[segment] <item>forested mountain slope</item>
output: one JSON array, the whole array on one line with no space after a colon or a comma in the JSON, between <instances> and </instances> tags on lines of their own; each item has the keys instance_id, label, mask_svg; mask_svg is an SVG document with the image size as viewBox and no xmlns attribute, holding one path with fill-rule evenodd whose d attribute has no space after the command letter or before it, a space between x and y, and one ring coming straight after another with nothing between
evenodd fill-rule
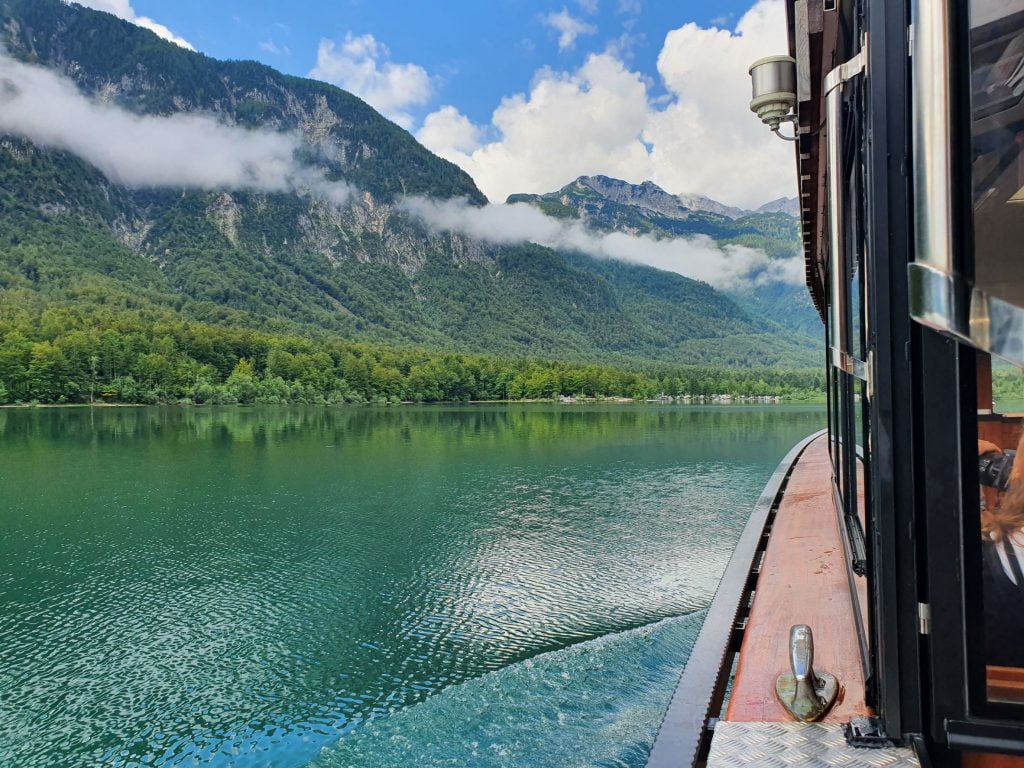
<instances>
[{"instance_id":1,"label":"forested mountain slope","mask_svg":"<svg viewBox=\"0 0 1024 768\"><path fill-rule=\"evenodd\" d=\"M297 132L303 138L303 160L329 180L347 183L355 192L344 204L294 192L117 185L78 155L34 144L29 136L0 135L0 342L18 337L69 349L71 335L86 347L130 316L131 324L176 321L276 333L509 356L524 355L631 365L643 363L814 366L818 358L815 344L800 334L777 334L777 328L710 286L672 273L529 245L493 245L456 232L436 232L400 206L406 196L486 202L472 180L455 166L431 154L410 135L352 95L321 82L286 76L255 62L222 62L178 47L117 18L56 0L0 0L0 44L17 59L60 72L96 101L143 115L208 114L229 125ZM131 354L157 354L141 343ZM147 344L160 335L147 328Z\"/></svg>"},{"instance_id":2,"label":"forested mountain slope","mask_svg":"<svg viewBox=\"0 0 1024 768\"><path fill-rule=\"evenodd\" d=\"M770 202L753 211L727 206L705 197L694 195L672 195L651 182L635 184L603 176L583 176L555 192L542 195L519 194L510 196L508 201L531 203L552 216L579 219L596 231L615 231L669 238L704 234L721 244L744 245L762 250L782 268L783 260L791 260L786 268L793 269L792 260L801 258L796 198L782 198ZM783 324L786 328L819 339L822 327L799 273L784 281L753 281L728 292L738 305L754 317Z\"/></svg>"}]
</instances>

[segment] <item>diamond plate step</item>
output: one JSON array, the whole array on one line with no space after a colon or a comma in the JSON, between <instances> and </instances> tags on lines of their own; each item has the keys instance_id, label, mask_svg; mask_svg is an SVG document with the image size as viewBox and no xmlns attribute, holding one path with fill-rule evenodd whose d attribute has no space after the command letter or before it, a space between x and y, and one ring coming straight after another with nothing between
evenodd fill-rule
<instances>
[{"instance_id":1,"label":"diamond plate step","mask_svg":"<svg viewBox=\"0 0 1024 768\"><path fill-rule=\"evenodd\" d=\"M834 765L849 768L921 768L912 748L868 749L851 747L846 743L841 724L784 722L733 722L719 721L716 725L706 768L743 768L753 766L760 768L829 768Z\"/></svg>"}]
</instances>

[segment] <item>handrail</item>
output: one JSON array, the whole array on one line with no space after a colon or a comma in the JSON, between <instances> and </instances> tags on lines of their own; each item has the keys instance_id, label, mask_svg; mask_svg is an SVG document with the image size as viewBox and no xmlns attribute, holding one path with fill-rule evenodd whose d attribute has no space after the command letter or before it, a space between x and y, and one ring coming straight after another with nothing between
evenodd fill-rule
<instances>
[{"instance_id":1,"label":"handrail","mask_svg":"<svg viewBox=\"0 0 1024 768\"><path fill-rule=\"evenodd\" d=\"M914 3L912 47L913 185L914 191L915 261L948 275L954 274L952 235L953 202L952 181L952 118L953 88L950 71L952 61L950 3L945 0L926 0Z\"/></svg>"},{"instance_id":2,"label":"handrail","mask_svg":"<svg viewBox=\"0 0 1024 768\"><path fill-rule=\"evenodd\" d=\"M846 267L844 244L845 231L843 226L844 190L842 150L842 80L826 84L827 163L828 206L830 302L830 349L844 351L846 343L847 310L844 286Z\"/></svg>"},{"instance_id":3,"label":"handrail","mask_svg":"<svg viewBox=\"0 0 1024 768\"><path fill-rule=\"evenodd\" d=\"M785 485L797 461L809 444L827 432L823 429L805 438L792 448L773 473L755 506L733 552L664 717L647 762L647 768L692 768L710 744L707 739L709 720L720 712L733 656L739 649L736 634L737 621L756 584L755 568L767 543L765 537L780 502Z\"/></svg>"},{"instance_id":4,"label":"handrail","mask_svg":"<svg viewBox=\"0 0 1024 768\"><path fill-rule=\"evenodd\" d=\"M946 0L928 0L914 3L913 36L913 117L914 135L913 158L915 261L908 265L910 315L919 323L1019 366L1024 365L1024 309L978 288L961 270L954 253L954 222L957 202L954 193L954 67L957 63L954 51L955 21L952 14L957 5Z\"/></svg>"}]
</instances>

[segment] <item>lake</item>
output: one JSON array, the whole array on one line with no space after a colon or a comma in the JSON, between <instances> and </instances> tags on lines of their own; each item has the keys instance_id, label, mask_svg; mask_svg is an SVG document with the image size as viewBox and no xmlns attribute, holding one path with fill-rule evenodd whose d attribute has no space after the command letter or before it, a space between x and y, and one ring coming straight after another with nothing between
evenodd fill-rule
<instances>
[{"instance_id":1,"label":"lake","mask_svg":"<svg viewBox=\"0 0 1024 768\"><path fill-rule=\"evenodd\" d=\"M641 766L736 539L771 472L796 441L825 425L824 409L814 406L549 405L368 408L154 408L0 409L0 766L304 766Z\"/></svg>"}]
</instances>

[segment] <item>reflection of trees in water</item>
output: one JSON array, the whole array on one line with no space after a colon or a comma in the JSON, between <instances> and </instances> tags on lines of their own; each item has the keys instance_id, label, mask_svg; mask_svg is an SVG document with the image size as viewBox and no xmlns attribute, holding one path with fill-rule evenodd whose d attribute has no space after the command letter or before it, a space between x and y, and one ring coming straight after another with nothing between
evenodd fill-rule
<instances>
[{"instance_id":1,"label":"reflection of trees in water","mask_svg":"<svg viewBox=\"0 0 1024 768\"><path fill-rule=\"evenodd\" d=\"M671 432L687 436L695 452L743 454L752 441L781 430L798 437L823 425L823 409L816 407L734 407L682 408L642 406L545 406L340 408L305 407L225 408L84 408L0 410L0 436L6 442L22 440L59 440L66 443L160 439L178 444L198 443L245 444L268 448L315 437L326 445L414 442L419 446L434 444L438 449L471 441L480 448L517 442L546 443L561 441L602 443L612 435L633 443L656 440Z\"/></svg>"}]
</instances>

